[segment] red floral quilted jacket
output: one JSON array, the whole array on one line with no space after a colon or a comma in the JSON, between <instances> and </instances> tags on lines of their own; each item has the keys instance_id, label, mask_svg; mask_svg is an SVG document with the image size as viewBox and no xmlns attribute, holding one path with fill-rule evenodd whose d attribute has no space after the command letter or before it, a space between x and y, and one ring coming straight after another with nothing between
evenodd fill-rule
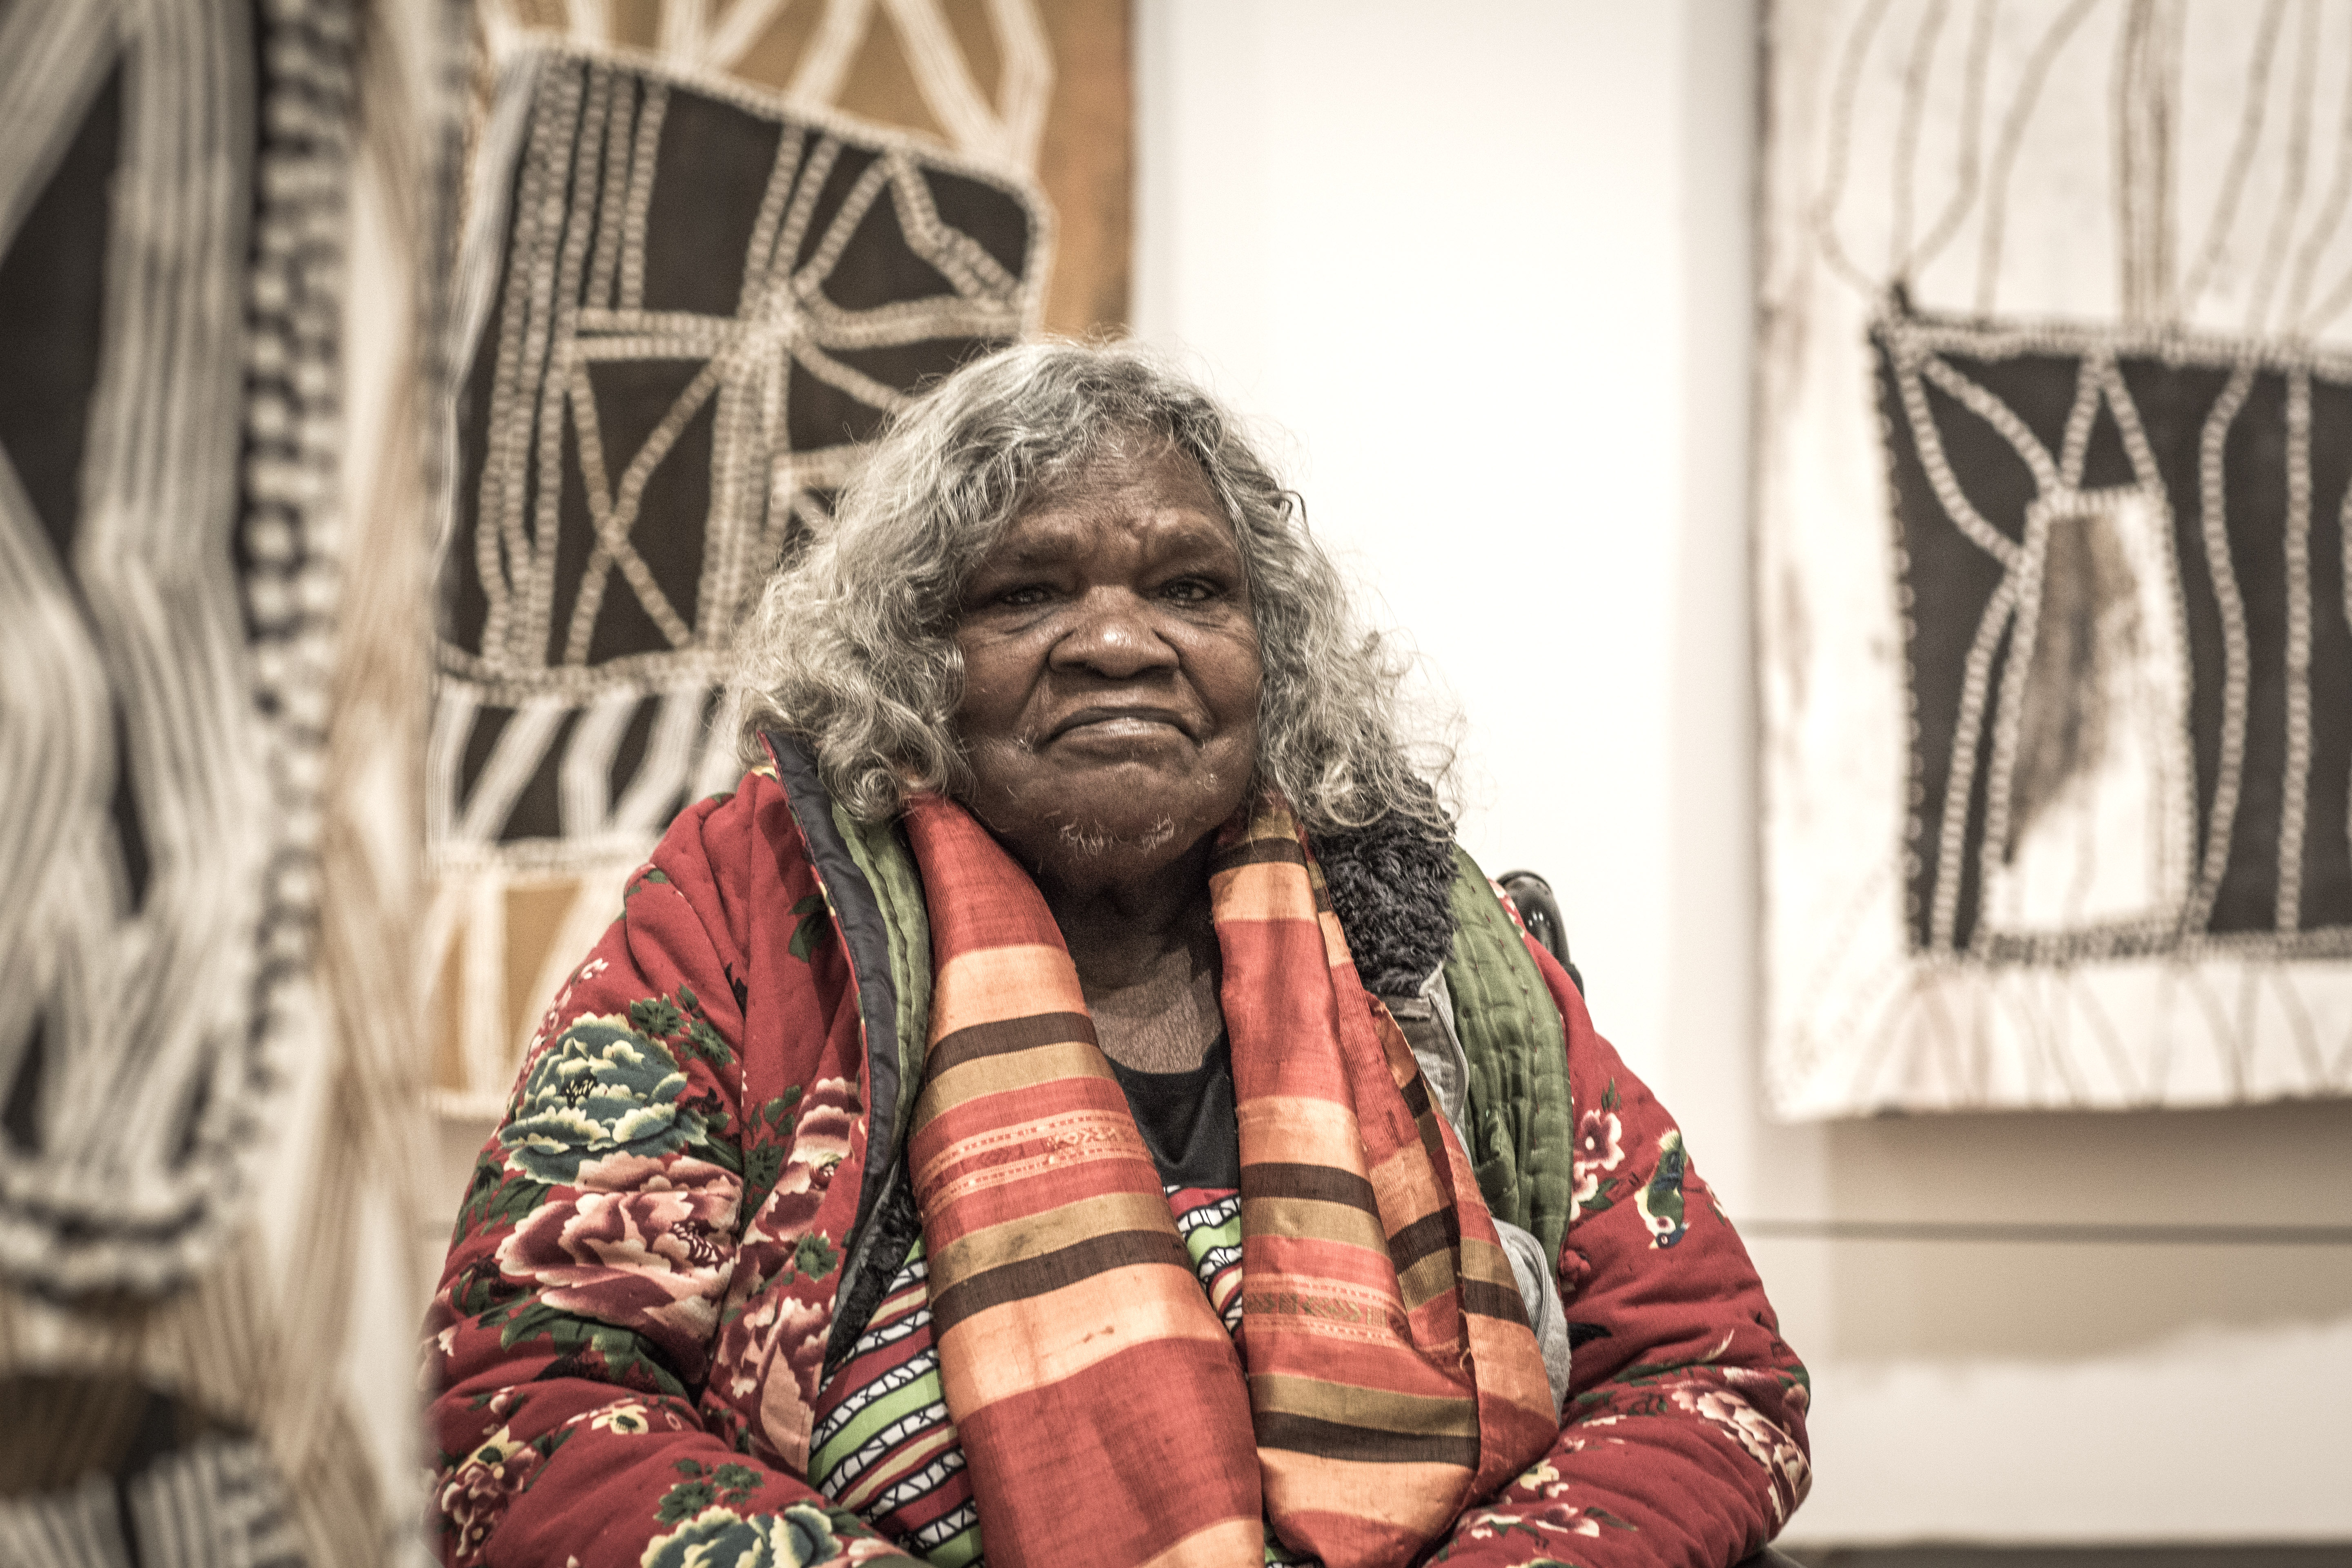
<instances>
[{"instance_id":1,"label":"red floral quilted jacket","mask_svg":"<svg viewBox=\"0 0 2352 1568\"><path fill-rule=\"evenodd\" d=\"M900 1072L886 966L892 927L819 807L802 827L785 787L763 771L683 814L625 890L619 916L544 1016L504 1121L480 1155L425 1328L439 1552L447 1563L708 1568L906 1558L806 1482L808 1434L847 1261L887 1163ZM1769 1539L1805 1494L1807 1384L1742 1247L1664 1110L1597 1033L1569 980L1539 954L1566 1020L1576 1129L1576 1208L1558 1269L1574 1349L1570 1394L1557 1445L1493 1500L1466 1512L1431 1559L1454 1564L1727 1564Z\"/></svg>"}]
</instances>

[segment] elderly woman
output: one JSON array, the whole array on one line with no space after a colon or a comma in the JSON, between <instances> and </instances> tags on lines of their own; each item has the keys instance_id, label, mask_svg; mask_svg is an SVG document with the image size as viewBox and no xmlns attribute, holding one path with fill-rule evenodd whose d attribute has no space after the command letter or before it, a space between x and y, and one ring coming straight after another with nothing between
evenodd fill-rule
<instances>
[{"instance_id":1,"label":"elderly woman","mask_svg":"<svg viewBox=\"0 0 2352 1568\"><path fill-rule=\"evenodd\" d=\"M1353 623L1339 580L1235 425L1198 392L1133 351L1044 344L1008 350L964 369L898 419L824 536L770 584L743 675L753 767L738 790L688 809L625 891L622 914L555 1002L467 1195L429 1326L442 1552L453 1563L703 1566L896 1561L1047 1564L1727 1563L1759 1546L1803 1494L1805 1376L1672 1121L1592 1028L1575 986L1452 843L1441 768L1418 767L1395 719L1400 661Z\"/></svg>"}]
</instances>

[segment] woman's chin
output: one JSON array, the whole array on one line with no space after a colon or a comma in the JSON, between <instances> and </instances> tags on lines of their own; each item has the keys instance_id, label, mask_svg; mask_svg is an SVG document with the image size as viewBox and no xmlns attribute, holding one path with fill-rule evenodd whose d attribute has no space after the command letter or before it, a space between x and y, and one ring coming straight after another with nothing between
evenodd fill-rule
<instances>
[{"instance_id":1,"label":"woman's chin","mask_svg":"<svg viewBox=\"0 0 2352 1568\"><path fill-rule=\"evenodd\" d=\"M1085 859L1118 858L1149 862L1175 857L1192 845L1179 842L1180 827L1175 816L1164 814L1148 817L1129 816L1116 820L1081 817L1063 821L1056 831L1055 847L1064 856Z\"/></svg>"},{"instance_id":2,"label":"woman's chin","mask_svg":"<svg viewBox=\"0 0 2352 1568\"><path fill-rule=\"evenodd\" d=\"M1184 810L1156 807L1148 796L1130 795L1125 800L1108 802L1097 810L1075 802L1033 817L1018 833L1008 835L1028 859L1048 872L1066 876L1091 868L1097 873L1085 880L1122 871L1141 877L1181 857L1202 834Z\"/></svg>"},{"instance_id":3,"label":"woman's chin","mask_svg":"<svg viewBox=\"0 0 2352 1568\"><path fill-rule=\"evenodd\" d=\"M975 753L976 785L966 803L998 838L1041 878L1073 887L1104 888L1145 882L1188 855L1234 815L1255 764L1250 747L1179 748L1138 748L1108 759L1087 755L1086 748L1053 746L1022 753Z\"/></svg>"},{"instance_id":4,"label":"woman's chin","mask_svg":"<svg viewBox=\"0 0 2352 1568\"><path fill-rule=\"evenodd\" d=\"M1024 800L1021 811L996 815L983 809L979 815L1018 856L1043 878L1069 886L1111 887L1143 882L1182 858L1220 826L1230 811L1218 812L1195 791L1166 795L1134 787L1045 803Z\"/></svg>"}]
</instances>

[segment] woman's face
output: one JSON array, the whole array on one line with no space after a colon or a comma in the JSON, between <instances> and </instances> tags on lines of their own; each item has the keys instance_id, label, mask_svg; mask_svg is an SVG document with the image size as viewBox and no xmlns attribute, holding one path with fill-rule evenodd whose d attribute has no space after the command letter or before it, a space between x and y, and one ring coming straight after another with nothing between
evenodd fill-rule
<instances>
[{"instance_id":1,"label":"woman's face","mask_svg":"<svg viewBox=\"0 0 2352 1568\"><path fill-rule=\"evenodd\" d=\"M1108 449L1017 513L967 583L956 632L966 679L955 721L976 778L971 806L1016 853L1046 878L1082 891L1138 882L1171 865L1237 809L1256 771L1261 667L1244 564L1230 524L1198 465L1174 444L1140 437Z\"/></svg>"}]
</instances>

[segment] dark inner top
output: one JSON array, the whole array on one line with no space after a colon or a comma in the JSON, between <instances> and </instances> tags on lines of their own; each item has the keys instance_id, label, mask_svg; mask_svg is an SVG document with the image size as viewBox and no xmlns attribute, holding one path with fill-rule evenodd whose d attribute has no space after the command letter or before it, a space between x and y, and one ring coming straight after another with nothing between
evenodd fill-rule
<instances>
[{"instance_id":1,"label":"dark inner top","mask_svg":"<svg viewBox=\"0 0 2352 1568\"><path fill-rule=\"evenodd\" d=\"M1234 1191L1241 1185L1237 1113L1228 1038L1222 1030L1197 1068L1175 1072L1143 1072L1106 1058L1126 1096L1135 1121L1166 1185Z\"/></svg>"}]
</instances>

